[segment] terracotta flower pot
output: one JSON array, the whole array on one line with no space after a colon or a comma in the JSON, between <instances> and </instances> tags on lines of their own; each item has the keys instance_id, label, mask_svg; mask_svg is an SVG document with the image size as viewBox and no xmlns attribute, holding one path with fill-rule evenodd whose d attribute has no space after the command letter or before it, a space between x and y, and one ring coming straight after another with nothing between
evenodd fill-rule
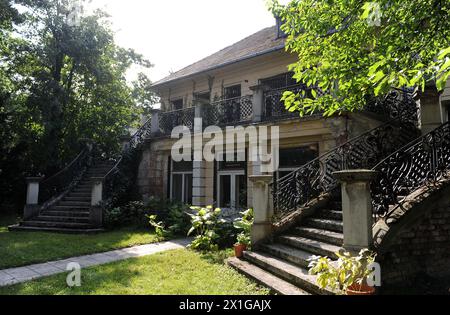
<instances>
[{"instance_id":1,"label":"terracotta flower pot","mask_svg":"<svg viewBox=\"0 0 450 315\"><path fill-rule=\"evenodd\" d=\"M347 288L347 295L361 295L359 296L368 295L374 295L375 293L375 288L367 285L368 284L360 284L356 283L354 284L353 284Z\"/></svg>"},{"instance_id":2,"label":"terracotta flower pot","mask_svg":"<svg viewBox=\"0 0 450 315\"><path fill-rule=\"evenodd\" d=\"M235 244L234 247L235 252L235 256L238 258L242 258L243 254L243 253L247 248L248 247L244 244Z\"/></svg>"}]
</instances>

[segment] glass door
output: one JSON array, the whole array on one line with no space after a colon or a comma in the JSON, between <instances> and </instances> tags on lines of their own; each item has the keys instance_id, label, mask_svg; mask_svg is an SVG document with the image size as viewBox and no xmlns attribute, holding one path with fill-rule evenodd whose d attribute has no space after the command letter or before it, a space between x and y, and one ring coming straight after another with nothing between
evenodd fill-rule
<instances>
[{"instance_id":1,"label":"glass door","mask_svg":"<svg viewBox=\"0 0 450 315\"><path fill-rule=\"evenodd\" d=\"M247 206L247 181L245 176L244 171L235 171L233 172L219 172L218 177L219 177L217 191L218 197L217 195L218 205L220 208L243 209Z\"/></svg>"}]
</instances>

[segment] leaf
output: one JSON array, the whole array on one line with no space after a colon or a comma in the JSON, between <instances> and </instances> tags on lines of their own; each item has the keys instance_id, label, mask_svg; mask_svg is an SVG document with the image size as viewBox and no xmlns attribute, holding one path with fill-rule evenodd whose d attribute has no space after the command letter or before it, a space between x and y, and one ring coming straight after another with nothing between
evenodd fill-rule
<instances>
[{"instance_id":1,"label":"leaf","mask_svg":"<svg viewBox=\"0 0 450 315\"><path fill-rule=\"evenodd\" d=\"M447 48L442 50L438 55L438 59L443 59L446 55L450 54L450 47Z\"/></svg>"}]
</instances>

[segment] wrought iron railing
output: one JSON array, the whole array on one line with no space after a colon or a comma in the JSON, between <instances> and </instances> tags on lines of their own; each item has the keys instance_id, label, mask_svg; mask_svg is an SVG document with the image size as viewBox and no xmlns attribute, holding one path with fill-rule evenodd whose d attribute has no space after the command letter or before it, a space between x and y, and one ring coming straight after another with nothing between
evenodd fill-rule
<instances>
[{"instance_id":1,"label":"wrought iron railing","mask_svg":"<svg viewBox=\"0 0 450 315\"><path fill-rule=\"evenodd\" d=\"M251 95L239 97L217 101L203 107L203 117L206 121L208 125L224 126L237 124L251 121L253 116L253 98Z\"/></svg>"},{"instance_id":2,"label":"wrought iron railing","mask_svg":"<svg viewBox=\"0 0 450 315\"><path fill-rule=\"evenodd\" d=\"M295 85L276 89L272 89L264 92L264 119L267 120L286 118L290 118L299 117L298 111L291 112L286 109L283 101L281 100L283 96L284 92L290 91L297 94L303 92L306 97L312 92L310 88L303 84L299 84ZM314 116L321 114L319 113L315 113Z\"/></svg>"},{"instance_id":3,"label":"wrought iron railing","mask_svg":"<svg viewBox=\"0 0 450 315\"><path fill-rule=\"evenodd\" d=\"M191 108L186 108L178 110L168 112L164 112L160 113L159 120L159 125L161 133L165 135L170 135L175 127L180 126L185 126L192 130L193 130L194 126L195 111L195 107L189 107Z\"/></svg>"},{"instance_id":4,"label":"wrought iron railing","mask_svg":"<svg viewBox=\"0 0 450 315\"><path fill-rule=\"evenodd\" d=\"M405 197L423 185L431 184L446 176L449 176L450 166L450 123L448 122L438 128L408 144L385 159L373 169L379 172L377 179L372 182L372 197L374 209L374 215L378 217L383 217L389 213L390 206L397 205L401 205Z\"/></svg>"},{"instance_id":5,"label":"wrought iron railing","mask_svg":"<svg viewBox=\"0 0 450 315\"><path fill-rule=\"evenodd\" d=\"M138 129L134 135L132 135L128 146L125 148L128 150L135 149L139 144L143 143L145 139L149 137L151 134L151 121L152 119L150 118Z\"/></svg>"},{"instance_id":6,"label":"wrought iron railing","mask_svg":"<svg viewBox=\"0 0 450 315\"><path fill-rule=\"evenodd\" d=\"M417 111L413 109L417 106L411 96L397 100L403 104L398 104L397 108L403 108L403 114L399 115L392 120L355 138L308 163L291 173L273 182L271 186L274 208L274 222L279 221L302 206L306 206L310 201L322 194L331 192L338 187L338 183L332 173L347 169L372 168L381 160L394 152L400 147L416 138L418 134L416 126Z\"/></svg>"},{"instance_id":7,"label":"wrought iron railing","mask_svg":"<svg viewBox=\"0 0 450 315\"><path fill-rule=\"evenodd\" d=\"M49 178L42 181L39 188L39 203L43 204L49 201L53 198L57 197L64 192L70 189L75 183L81 179L84 173L88 166L91 162L92 158L92 149L93 149L91 144L87 144L85 148L81 152L71 163L62 170Z\"/></svg>"}]
</instances>

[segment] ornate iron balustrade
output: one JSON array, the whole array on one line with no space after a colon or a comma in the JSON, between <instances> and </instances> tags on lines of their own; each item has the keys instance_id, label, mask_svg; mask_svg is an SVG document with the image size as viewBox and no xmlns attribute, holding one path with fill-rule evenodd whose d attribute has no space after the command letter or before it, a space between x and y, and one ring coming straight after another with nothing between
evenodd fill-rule
<instances>
[{"instance_id":1,"label":"ornate iron balustrade","mask_svg":"<svg viewBox=\"0 0 450 315\"><path fill-rule=\"evenodd\" d=\"M396 205L400 205L405 197L420 187L427 184L431 184L446 176L449 176L450 164L450 123L448 122L431 132L407 145L390 156L377 165L374 169L379 172L378 177L372 184L372 197L375 216L382 217L389 213L390 206Z\"/></svg>"},{"instance_id":2,"label":"ornate iron balustrade","mask_svg":"<svg viewBox=\"0 0 450 315\"><path fill-rule=\"evenodd\" d=\"M39 189L39 203L43 204L58 196L69 189L73 185L82 178L85 171L92 160L92 145L88 144L76 158L66 167L62 170L56 174L45 180L41 182Z\"/></svg>"},{"instance_id":3,"label":"ornate iron balustrade","mask_svg":"<svg viewBox=\"0 0 450 315\"><path fill-rule=\"evenodd\" d=\"M267 120L275 119L292 118L298 118L299 116L298 111L291 112L286 109L283 101L281 101L283 95L285 91L290 91L297 94L298 93L303 92L306 97L312 92L310 88L303 84L295 85L271 90L264 92L264 119ZM312 116L319 116L323 114L318 112L313 114ZM317 93L324 93L316 88Z\"/></svg>"},{"instance_id":4,"label":"ornate iron balustrade","mask_svg":"<svg viewBox=\"0 0 450 315\"><path fill-rule=\"evenodd\" d=\"M178 126L185 126L192 130L193 130L194 126L195 111L195 107L189 107L191 108L186 108L179 110L167 112L161 112L159 119L159 124L161 132L166 135L170 135L173 129Z\"/></svg>"},{"instance_id":5,"label":"ornate iron balustrade","mask_svg":"<svg viewBox=\"0 0 450 315\"><path fill-rule=\"evenodd\" d=\"M229 125L233 125L238 123L242 123L251 121L253 116L253 108L252 95L238 97L236 98L226 99L214 102L209 106L203 106L203 116L206 120L208 125L224 126Z\"/></svg>"},{"instance_id":6,"label":"ornate iron balustrade","mask_svg":"<svg viewBox=\"0 0 450 315\"><path fill-rule=\"evenodd\" d=\"M417 131L415 119L417 112L405 109L409 107L417 108L411 96L399 100L398 108L405 108L401 112L406 114L390 121L353 139L310 162L284 177L279 179L271 184L274 207L274 220L278 221L303 206L307 205L311 200L331 191L338 187L338 183L332 174L337 171L348 169L371 168L384 158L396 151L400 147L411 141L417 137Z\"/></svg>"},{"instance_id":7,"label":"ornate iron balustrade","mask_svg":"<svg viewBox=\"0 0 450 315\"><path fill-rule=\"evenodd\" d=\"M140 144L144 142L146 138L148 138L151 134L151 121L152 119L150 118L141 126L131 138L129 142L128 150L131 150L136 148Z\"/></svg>"}]
</instances>

